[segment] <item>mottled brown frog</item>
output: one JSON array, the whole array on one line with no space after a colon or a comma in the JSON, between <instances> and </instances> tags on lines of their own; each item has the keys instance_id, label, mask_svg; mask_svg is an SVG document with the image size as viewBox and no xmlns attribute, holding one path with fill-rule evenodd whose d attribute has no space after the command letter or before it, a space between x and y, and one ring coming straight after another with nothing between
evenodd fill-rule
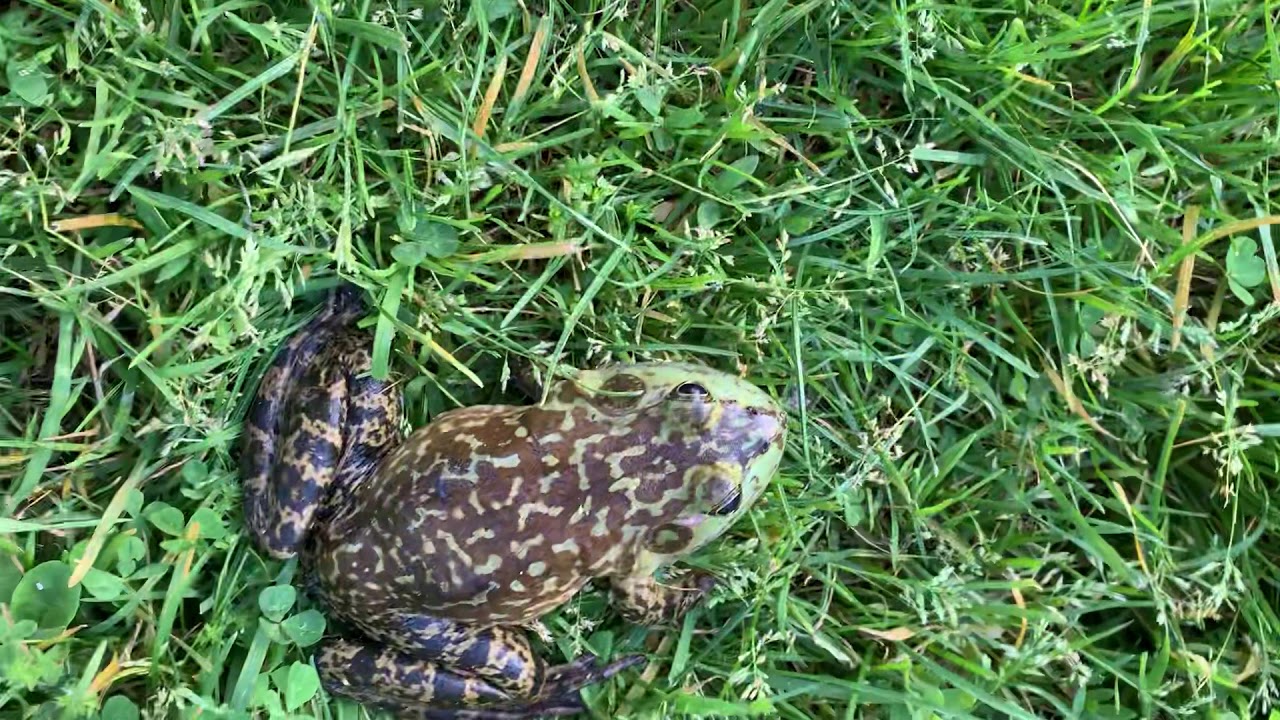
<instances>
[{"instance_id":1,"label":"mottled brown frog","mask_svg":"<svg viewBox=\"0 0 1280 720\"><path fill-rule=\"evenodd\" d=\"M654 572L719 537L754 503L778 468L785 439L785 414L767 393L734 375L687 363L626 364L582 371L553 385L545 402L525 405L485 405L448 410L409 434L402 429L401 399L390 383L371 378L370 338L354 324L365 312L358 290L348 287L336 292L326 308L285 344L265 372L245 421L242 451L246 524L257 545L274 558L298 557L322 604L350 631L322 642L315 658L327 691L420 718L495 720L576 714L585 708L579 691L641 661L638 655L603 663L590 655L552 667L534 652L521 628L569 599L593 580L605 581L622 616L637 623L657 624L677 618L714 585L712 576L696 573L679 587L659 583Z\"/></svg>"}]
</instances>

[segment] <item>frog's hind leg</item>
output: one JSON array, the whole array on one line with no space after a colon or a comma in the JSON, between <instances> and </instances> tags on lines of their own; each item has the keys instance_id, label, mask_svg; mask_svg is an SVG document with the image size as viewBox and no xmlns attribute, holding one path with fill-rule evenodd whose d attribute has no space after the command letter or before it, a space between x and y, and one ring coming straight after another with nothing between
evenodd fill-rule
<instances>
[{"instance_id":1,"label":"frog's hind leg","mask_svg":"<svg viewBox=\"0 0 1280 720\"><path fill-rule=\"evenodd\" d=\"M393 711L400 717L416 717L425 720L530 720L537 718L576 715L585 711L585 704L575 692L564 692L543 700L521 699L503 691L481 678L456 672L442 664L422 659L389 646L378 646L354 640L336 639L323 644L315 657L326 691L369 705Z\"/></svg>"},{"instance_id":2,"label":"frog's hind leg","mask_svg":"<svg viewBox=\"0 0 1280 720\"><path fill-rule=\"evenodd\" d=\"M375 706L398 709L425 707L435 704L452 705L502 701L508 699L507 695L483 680L448 671L438 664L423 660L390 646L382 646L351 639L337 638L323 642L316 656L316 664L325 687L329 692Z\"/></svg>"},{"instance_id":3,"label":"frog's hind leg","mask_svg":"<svg viewBox=\"0 0 1280 720\"><path fill-rule=\"evenodd\" d=\"M323 311L284 344L263 376L244 424L241 457L246 524L260 547L276 558L292 557L300 549L315 518L337 480L376 461L393 444L399 424L399 399L387 391L386 383L362 376L369 366L367 339L351 325L365 312L356 288L344 287L336 291Z\"/></svg>"},{"instance_id":4,"label":"frog's hind leg","mask_svg":"<svg viewBox=\"0 0 1280 720\"><path fill-rule=\"evenodd\" d=\"M478 628L427 615L414 615L403 618L396 633L373 627L363 628L366 637L376 645L341 639L340 650L322 650L321 674L333 692L384 705L389 702L421 717L454 720L513 720L582 712L583 706L579 691L644 661L642 656L628 656L610 663L588 656L549 669L535 653L522 630L502 627Z\"/></svg>"}]
</instances>

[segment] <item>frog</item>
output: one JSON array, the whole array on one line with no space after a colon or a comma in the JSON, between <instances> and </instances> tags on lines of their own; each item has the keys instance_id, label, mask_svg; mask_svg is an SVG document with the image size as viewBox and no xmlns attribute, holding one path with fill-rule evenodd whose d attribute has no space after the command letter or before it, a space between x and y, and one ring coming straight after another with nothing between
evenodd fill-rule
<instances>
[{"instance_id":1,"label":"frog","mask_svg":"<svg viewBox=\"0 0 1280 720\"><path fill-rule=\"evenodd\" d=\"M652 627L677 621L721 582L711 572L677 566L727 532L759 499L780 466L786 442L786 413L770 394L739 375L686 360L621 361L560 373L543 382L521 373L528 402L492 402L446 408L416 429L407 427L403 395L390 375L374 378L371 334L357 322L369 313L363 290L349 283L331 292L319 311L280 344L261 375L244 418L240 463L245 526L255 546L270 559L295 562L332 623L311 656L326 692L399 716L439 720L502 720L570 716L588 712L581 692L647 660L639 651L609 661L589 653L555 664L534 650L529 629L590 585L598 584L623 620Z\"/></svg>"}]
</instances>

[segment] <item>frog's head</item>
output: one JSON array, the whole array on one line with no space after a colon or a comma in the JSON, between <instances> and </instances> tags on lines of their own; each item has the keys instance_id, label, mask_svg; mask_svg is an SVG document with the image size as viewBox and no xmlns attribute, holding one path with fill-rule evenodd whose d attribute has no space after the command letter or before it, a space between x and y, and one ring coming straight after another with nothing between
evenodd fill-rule
<instances>
[{"instance_id":1,"label":"frog's head","mask_svg":"<svg viewBox=\"0 0 1280 720\"><path fill-rule=\"evenodd\" d=\"M688 363L644 363L614 366L580 372L576 379L563 385L553 402L591 405L592 415L602 419L615 439L605 463L621 469L607 485L610 492L625 494L628 510L626 524L638 536L650 563L661 564L695 551L723 534L759 497L779 466L785 441L786 414L766 392L736 375Z\"/></svg>"}]
</instances>

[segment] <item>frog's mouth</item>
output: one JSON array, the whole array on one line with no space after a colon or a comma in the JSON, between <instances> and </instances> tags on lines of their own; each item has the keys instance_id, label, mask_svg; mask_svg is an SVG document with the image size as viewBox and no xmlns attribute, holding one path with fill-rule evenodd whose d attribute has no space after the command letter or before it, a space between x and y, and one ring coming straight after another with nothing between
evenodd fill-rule
<instances>
[{"instance_id":1,"label":"frog's mouth","mask_svg":"<svg viewBox=\"0 0 1280 720\"><path fill-rule=\"evenodd\" d=\"M743 494L741 487L738 487L715 508L710 511L710 514L720 516L729 515L735 512L740 508Z\"/></svg>"}]
</instances>

